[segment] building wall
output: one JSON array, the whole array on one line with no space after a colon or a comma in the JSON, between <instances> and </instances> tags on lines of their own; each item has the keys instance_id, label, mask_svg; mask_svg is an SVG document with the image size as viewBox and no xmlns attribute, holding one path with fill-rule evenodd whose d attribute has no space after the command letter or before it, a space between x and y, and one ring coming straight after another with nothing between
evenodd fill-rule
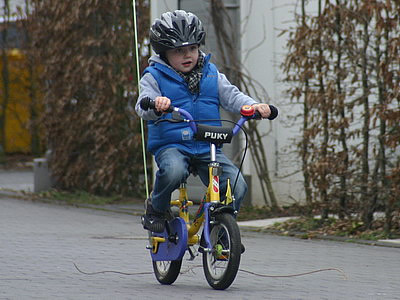
<instances>
[{"instance_id":1,"label":"building wall","mask_svg":"<svg viewBox=\"0 0 400 300\"><path fill-rule=\"evenodd\" d=\"M242 49L241 56L242 63L249 76L259 83L258 93L265 96L260 100L277 106L279 110L279 117L273 121L261 121L258 127L266 136L264 142L268 160L268 165L274 189L280 203L283 204L303 199L301 173L287 177L285 176L300 169L300 164L295 155L290 155L286 153L292 151L291 144L299 131L299 127L288 127L286 116L289 112L293 114L295 108L287 104L287 96L284 91L286 87L282 82L282 76L280 65L284 59L287 35L278 37L282 29L288 29L294 18L295 0L289 0L249 1L241 0L241 12L242 36L241 45ZM257 196L252 199L255 204L263 205L260 184L257 178L253 178L253 194ZM250 165L254 164L251 160Z\"/></svg>"}]
</instances>

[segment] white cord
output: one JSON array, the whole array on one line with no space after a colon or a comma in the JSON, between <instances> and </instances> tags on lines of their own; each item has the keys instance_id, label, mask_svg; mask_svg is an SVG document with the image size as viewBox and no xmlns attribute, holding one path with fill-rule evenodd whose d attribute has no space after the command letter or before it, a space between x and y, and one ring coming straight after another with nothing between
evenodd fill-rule
<instances>
[{"instance_id":1,"label":"white cord","mask_svg":"<svg viewBox=\"0 0 400 300\"><path fill-rule=\"evenodd\" d=\"M138 29L137 31L136 12L136 1L134 0L132 1L133 15L134 37L136 64L136 75L138 87L138 95L140 95L140 86L139 82L140 74L139 62L138 43L137 35ZM146 196L146 200L149 196L149 188L147 172L146 153L145 141L144 136L144 123L142 118L140 118L141 132L142 150L143 156L144 172L145 180Z\"/></svg>"}]
</instances>

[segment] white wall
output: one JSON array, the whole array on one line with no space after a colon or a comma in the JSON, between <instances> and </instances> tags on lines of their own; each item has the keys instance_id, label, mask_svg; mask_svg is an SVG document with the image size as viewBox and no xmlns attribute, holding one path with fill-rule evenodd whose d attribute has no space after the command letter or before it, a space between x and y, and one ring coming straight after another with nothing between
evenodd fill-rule
<instances>
[{"instance_id":1,"label":"white wall","mask_svg":"<svg viewBox=\"0 0 400 300\"><path fill-rule=\"evenodd\" d=\"M268 134L264 141L265 148L267 153L270 175L278 201L282 204L303 200L302 176L300 172L292 176L285 177L300 169L301 163L295 154L288 154L285 152L293 152L294 148L290 148L294 138L300 133L300 126L288 127L287 121L288 115L293 115L299 107L288 105L288 98L285 94L286 87L282 80L283 76L280 67L285 55L287 35L278 37L282 29L287 29L293 24L295 4L299 1L293 0L282 0L278 1L272 0L255 0L249 1L241 0L242 46L242 62L244 66L244 70L266 90L270 98L269 103L279 107L279 117L273 121L261 121L258 128L263 132ZM263 205L260 184L253 176L253 204ZM265 98L259 100L268 102L266 94Z\"/></svg>"},{"instance_id":2,"label":"white wall","mask_svg":"<svg viewBox=\"0 0 400 300\"><path fill-rule=\"evenodd\" d=\"M151 1L151 14L150 16L151 24L155 18L159 18L162 13L169 11L173 11L177 9L178 9L178 0L158 0L154 1L155 0ZM151 25L150 23L149 26Z\"/></svg>"}]
</instances>

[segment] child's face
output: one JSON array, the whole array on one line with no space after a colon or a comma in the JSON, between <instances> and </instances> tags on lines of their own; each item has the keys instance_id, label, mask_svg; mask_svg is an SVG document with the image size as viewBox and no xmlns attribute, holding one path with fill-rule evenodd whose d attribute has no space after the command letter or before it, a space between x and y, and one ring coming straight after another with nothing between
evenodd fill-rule
<instances>
[{"instance_id":1,"label":"child's face","mask_svg":"<svg viewBox=\"0 0 400 300\"><path fill-rule=\"evenodd\" d=\"M199 56L198 45L191 45L173 49L166 51L166 56L170 65L176 70L185 73L189 72L196 66Z\"/></svg>"}]
</instances>

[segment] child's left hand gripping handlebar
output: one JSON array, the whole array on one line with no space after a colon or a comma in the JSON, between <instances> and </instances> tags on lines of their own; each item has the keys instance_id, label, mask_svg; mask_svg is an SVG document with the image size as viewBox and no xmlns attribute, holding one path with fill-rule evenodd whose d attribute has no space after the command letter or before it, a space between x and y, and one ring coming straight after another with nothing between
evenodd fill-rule
<instances>
[{"instance_id":1,"label":"child's left hand gripping handlebar","mask_svg":"<svg viewBox=\"0 0 400 300\"><path fill-rule=\"evenodd\" d=\"M240 113L242 116L243 117L249 119L260 119L262 118L259 112L254 109L255 108L250 105L246 105L242 106ZM278 115L278 110L275 106L271 105L269 105L270 111L270 115L266 118L270 120L271 120L275 119Z\"/></svg>"}]
</instances>

